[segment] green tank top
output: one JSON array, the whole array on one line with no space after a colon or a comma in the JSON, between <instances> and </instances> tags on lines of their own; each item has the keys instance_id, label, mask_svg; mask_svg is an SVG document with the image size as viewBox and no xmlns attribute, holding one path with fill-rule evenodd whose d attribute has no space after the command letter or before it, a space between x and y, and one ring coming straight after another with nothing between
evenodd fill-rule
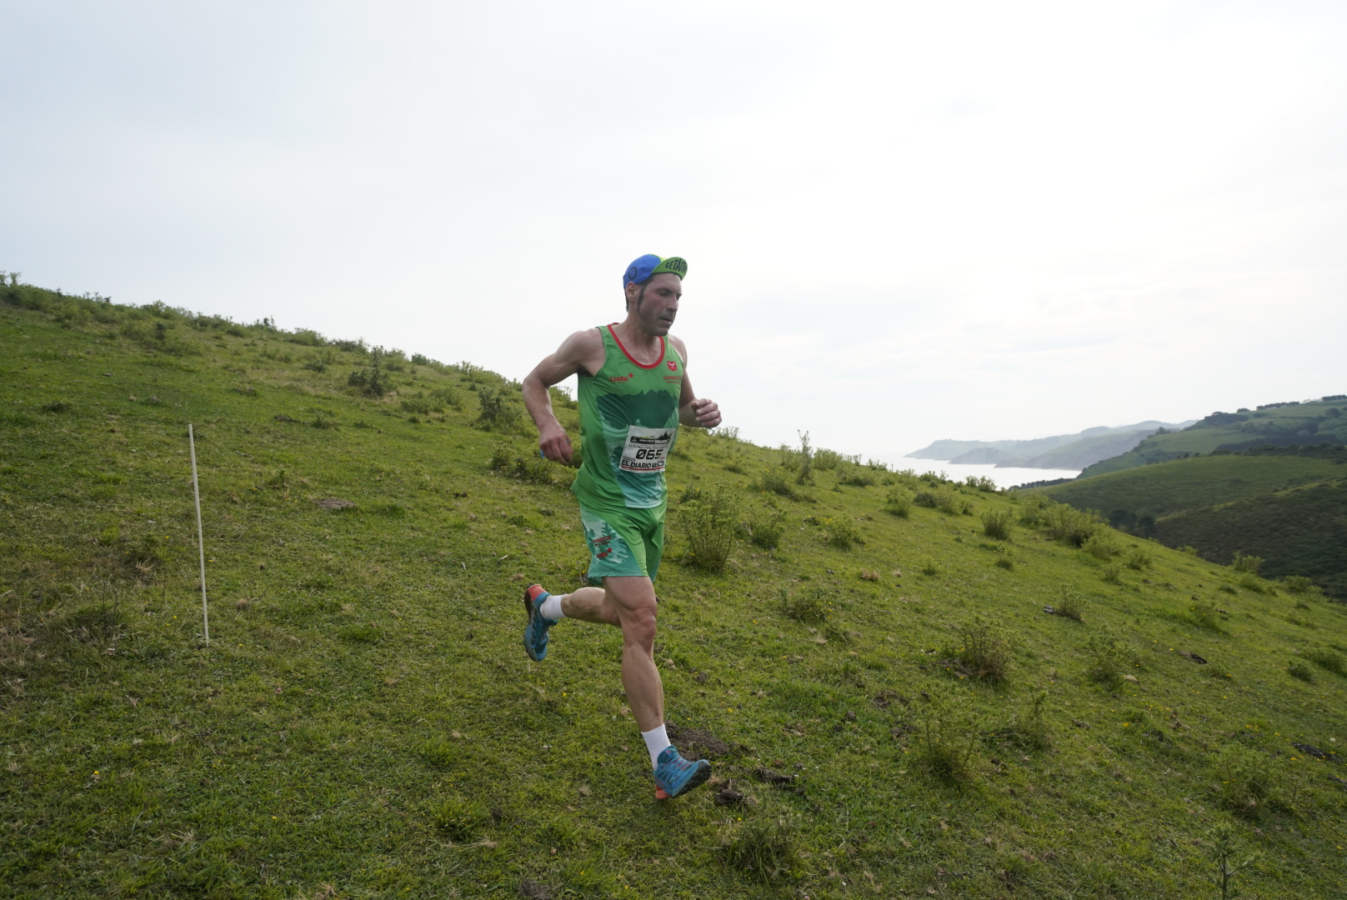
<instances>
[{"instance_id":1,"label":"green tank top","mask_svg":"<svg viewBox=\"0 0 1347 900\"><path fill-rule=\"evenodd\" d=\"M594 508L615 507L650 508L663 507L666 499L664 468L676 440L684 362L668 339L661 338L662 352L656 361L646 366L632 358L609 325L599 329L606 350L603 365L592 375L578 374L578 402L580 413L583 462L571 488L583 506Z\"/></svg>"}]
</instances>

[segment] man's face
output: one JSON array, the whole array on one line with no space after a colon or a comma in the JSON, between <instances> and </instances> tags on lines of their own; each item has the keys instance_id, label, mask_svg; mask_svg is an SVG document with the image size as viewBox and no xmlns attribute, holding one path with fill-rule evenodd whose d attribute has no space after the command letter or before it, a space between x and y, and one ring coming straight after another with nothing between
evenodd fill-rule
<instances>
[{"instance_id":1,"label":"man's face","mask_svg":"<svg viewBox=\"0 0 1347 900\"><path fill-rule=\"evenodd\" d=\"M670 273L660 273L647 281L644 285L636 286L633 308L643 328L652 334L662 336L668 333L675 319L681 294L681 278Z\"/></svg>"}]
</instances>

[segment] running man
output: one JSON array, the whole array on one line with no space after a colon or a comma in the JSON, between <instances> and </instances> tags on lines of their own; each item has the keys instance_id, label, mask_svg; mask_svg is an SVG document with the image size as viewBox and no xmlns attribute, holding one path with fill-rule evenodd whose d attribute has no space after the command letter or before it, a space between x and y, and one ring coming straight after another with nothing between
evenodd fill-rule
<instances>
[{"instance_id":1,"label":"running man","mask_svg":"<svg viewBox=\"0 0 1347 900\"><path fill-rule=\"evenodd\" d=\"M668 333L678 310L686 261L646 254L633 261L622 277L627 316L620 323L574 332L521 382L525 404L539 431L539 448L546 458L566 463L572 456L572 442L552 411L548 388L577 374L583 460L573 486L591 556L588 578L594 585L556 596L534 583L525 590L524 601L528 622L524 635L525 650L535 662L546 656L549 629L564 617L620 627L623 640L621 675L629 705L648 748L659 800L679 795L703 783L710 776L709 762L684 760L666 736L662 682L653 657L657 599L652 585L662 556L666 502L664 471L680 425L713 428L722 418L716 402L696 397L686 373L687 351L682 341Z\"/></svg>"}]
</instances>

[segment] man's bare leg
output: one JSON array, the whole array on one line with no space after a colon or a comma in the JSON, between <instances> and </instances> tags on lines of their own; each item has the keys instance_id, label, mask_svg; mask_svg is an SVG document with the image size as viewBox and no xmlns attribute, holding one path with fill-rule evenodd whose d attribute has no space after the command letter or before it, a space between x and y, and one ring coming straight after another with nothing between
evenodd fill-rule
<instances>
[{"instance_id":1,"label":"man's bare leg","mask_svg":"<svg viewBox=\"0 0 1347 900\"><path fill-rule=\"evenodd\" d=\"M662 682L653 657L653 644L656 626L656 600L652 582L646 576L608 576L603 588L585 587L566 595L562 602L562 610L567 617L620 627L623 635L622 679L628 702L639 728L644 732L662 725L664 721Z\"/></svg>"}]
</instances>

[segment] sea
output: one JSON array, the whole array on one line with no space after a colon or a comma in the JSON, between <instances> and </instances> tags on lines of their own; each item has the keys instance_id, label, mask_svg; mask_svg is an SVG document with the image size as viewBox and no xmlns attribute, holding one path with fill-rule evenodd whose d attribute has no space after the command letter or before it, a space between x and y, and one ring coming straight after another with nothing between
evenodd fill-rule
<instances>
[{"instance_id":1,"label":"sea","mask_svg":"<svg viewBox=\"0 0 1347 900\"><path fill-rule=\"evenodd\" d=\"M946 479L962 483L971 477L990 479L1000 490L1041 481L1076 478L1080 473L1078 469L1053 469L1014 467L1000 467L988 464L958 464L941 460L923 459L902 456L889 458L877 458L894 471L911 470L919 475L929 472Z\"/></svg>"}]
</instances>

